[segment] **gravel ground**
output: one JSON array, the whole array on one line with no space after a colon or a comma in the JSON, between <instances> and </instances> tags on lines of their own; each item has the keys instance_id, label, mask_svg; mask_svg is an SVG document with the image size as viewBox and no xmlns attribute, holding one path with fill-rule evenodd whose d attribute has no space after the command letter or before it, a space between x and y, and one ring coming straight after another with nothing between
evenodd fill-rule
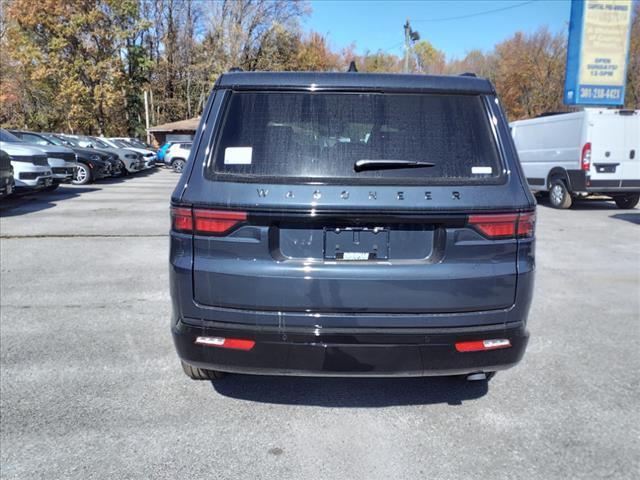
<instances>
[{"instance_id":1,"label":"gravel ground","mask_svg":"<svg viewBox=\"0 0 640 480\"><path fill-rule=\"evenodd\" d=\"M180 370L169 333L168 256L168 198L177 178L171 171L161 170L84 187L65 186L53 193L0 202L0 353L1 477L7 479L48 478L326 478L549 479L637 478L640 467L640 353L640 210L623 211L606 202L582 202L569 212L539 206L537 287L530 319L531 342L522 364L486 382L468 383L453 379L357 379L230 376L215 384L190 381Z\"/></svg>"}]
</instances>

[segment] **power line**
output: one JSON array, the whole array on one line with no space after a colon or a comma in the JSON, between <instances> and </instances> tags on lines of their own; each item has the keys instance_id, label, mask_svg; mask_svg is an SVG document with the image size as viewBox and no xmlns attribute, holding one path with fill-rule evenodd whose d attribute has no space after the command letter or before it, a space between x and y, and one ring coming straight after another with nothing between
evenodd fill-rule
<instances>
[{"instance_id":1,"label":"power line","mask_svg":"<svg viewBox=\"0 0 640 480\"><path fill-rule=\"evenodd\" d=\"M469 18L498 12L520 7L529 4L534 3L535 0L530 0L517 4L480 12L458 16L418 20L412 20L416 23L421 22L438 22L455 20Z\"/></svg>"}]
</instances>

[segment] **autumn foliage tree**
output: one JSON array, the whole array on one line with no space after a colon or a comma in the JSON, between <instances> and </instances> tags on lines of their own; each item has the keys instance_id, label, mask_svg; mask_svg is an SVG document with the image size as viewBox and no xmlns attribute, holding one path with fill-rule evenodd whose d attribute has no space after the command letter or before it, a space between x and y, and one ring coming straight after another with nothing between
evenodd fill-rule
<instances>
[{"instance_id":1,"label":"autumn foliage tree","mask_svg":"<svg viewBox=\"0 0 640 480\"><path fill-rule=\"evenodd\" d=\"M145 132L143 92L147 92L151 124L158 124L200 115L216 77L234 67L250 70L294 71L345 71L351 61L355 59L359 72L400 73L405 69L402 56L382 50L357 54L355 44L339 51L332 47L327 37L317 32L303 32L300 20L311 11L309 4L302 0L40 0L0 0L0 125L33 129L113 135L141 135ZM492 79L510 119L531 117L544 112L567 110L562 101L566 56L567 35L542 28L532 34L518 32L489 51L471 50L461 59L447 58L444 53L426 39L416 42L409 51L409 72L423 74L456 74L471 72ZM640 106L640 4L635 2L629 60L626 106L636 108Z\"/></svg>"}]
</instances>

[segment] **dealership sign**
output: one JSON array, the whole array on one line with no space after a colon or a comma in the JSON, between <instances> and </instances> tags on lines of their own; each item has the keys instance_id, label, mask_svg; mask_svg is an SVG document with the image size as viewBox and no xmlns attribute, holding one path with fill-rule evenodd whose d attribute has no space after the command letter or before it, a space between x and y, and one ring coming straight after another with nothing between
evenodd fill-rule
<instances>
[{"instance_id":1,"label":"dealership sign","mask_svg":"<svg viewBox=\"0 0 640 480\"><path fill-rule=\"evenodd\" d=\"M632 9L632 0L572 0L564 96L564 104L577 105L623 105L624 98Z\"/></svg>"}]
</instances>

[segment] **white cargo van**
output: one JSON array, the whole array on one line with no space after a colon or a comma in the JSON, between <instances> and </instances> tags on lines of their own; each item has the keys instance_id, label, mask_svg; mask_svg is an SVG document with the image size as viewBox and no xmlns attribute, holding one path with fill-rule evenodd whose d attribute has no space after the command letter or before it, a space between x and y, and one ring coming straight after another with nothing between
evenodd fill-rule
<instances>
[{"instance_id":1,"label":"white cargo van","mask_svg":"<svg viewBox=\"0 0 640 480\"><path fill-rule=\"evenodd\" d=\"M551 205L557 208L569 208L574 198L592 195L605 195L611 197L619 208L634 208L640 199L640 110L599 109L591 108L579 112L547 115L532 119L515 121L510 124L513 137L525 175L532 191L548 192Z\"/></svg>"}]
</instances>

